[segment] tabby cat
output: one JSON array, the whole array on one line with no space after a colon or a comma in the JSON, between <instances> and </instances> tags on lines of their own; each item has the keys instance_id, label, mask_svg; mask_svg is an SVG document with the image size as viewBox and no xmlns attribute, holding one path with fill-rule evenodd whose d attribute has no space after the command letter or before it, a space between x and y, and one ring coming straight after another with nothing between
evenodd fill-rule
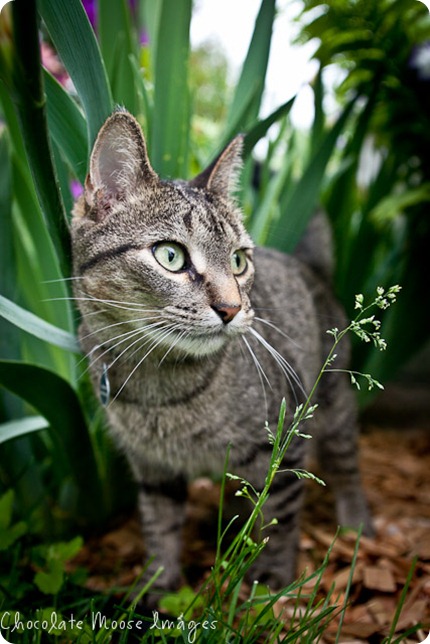
<instances>
[{"instance_id":1,"label":"tabby cat","mask_svg":"<svg viewBox=\"0 0 430 644\"><path fill-rule=\"evenodd\" d=\"M317 220L313 227L322 253L312 259L308 236L296 255L310 258L311 263L264 248L255 248L242 222L242 214L231 194L241 165L242 137L235 138L208 168L191 181L161 180L150 165L141 128L128 111L116 110L102 126L92 152L84 193L75 206L72 230L76 297L82 316L79 341L89 357L93 385L105 403L112 434L128 458L139 488L139 503L146 549L155 557L153 567L165 566L159 581L163 588L174 589L181 581L180 552L188 480L201 475L219 475L223 470L227 449L231 445L229 470L249 480L257 489L263 486L271 451L264 422L276 427L281 399L285 396L290 417L311 387L332 342L325 330L343 324L343 315L330 290L326 240L321 242ZM357 460L354 398L344 374L330 373L324 377L317 395L319 421L312 442L297 439L286 455L283 470L303 468L307 444L314 443L325 480L333 486L339 524L372 529L360 483ZM267 531L269 540L253 571L253 577L277 589L294 579L299 515L304 483L286 470L276 475L265 515L279 521ZM338 355L336 368L345 367L348 356Z\"/></svg>"}]
</instances>

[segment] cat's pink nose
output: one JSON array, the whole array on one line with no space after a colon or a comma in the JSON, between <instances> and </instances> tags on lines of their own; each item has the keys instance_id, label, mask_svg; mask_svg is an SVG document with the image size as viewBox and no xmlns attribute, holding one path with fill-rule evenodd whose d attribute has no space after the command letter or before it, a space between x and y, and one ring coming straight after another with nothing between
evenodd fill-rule
<instances>
[{"instance_id":1,"label":"cat's pink nose","mask_svg":"<svg viewBox=\"0 0 430 644\"><path fill-rule=\"evenodd\" d=\"M212 307L219 316L224 323L226 324L232 321L237 314L241 309L241 305L230 305L221 303L219 304L213 304Z\"/></svg>"}]
</instances>

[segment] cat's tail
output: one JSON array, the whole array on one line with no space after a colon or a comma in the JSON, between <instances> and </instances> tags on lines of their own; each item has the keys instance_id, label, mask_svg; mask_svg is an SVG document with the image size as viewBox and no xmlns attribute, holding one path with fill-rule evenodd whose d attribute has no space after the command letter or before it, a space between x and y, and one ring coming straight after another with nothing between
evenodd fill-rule
<instances>
[{"instance_id":1,"label":"cat's tail","mask_svg":"<svg viewBox=\"0 0 430 644\"><path fill-rule=\"evenodd\" d=\"M330 223L326 214L320 209L311 219L305 232L294 252L295 256L309 266L325 279L331 282L333 277L335 261L334 254L334 245L332 232Z\"/></svg>"}]
</instances>

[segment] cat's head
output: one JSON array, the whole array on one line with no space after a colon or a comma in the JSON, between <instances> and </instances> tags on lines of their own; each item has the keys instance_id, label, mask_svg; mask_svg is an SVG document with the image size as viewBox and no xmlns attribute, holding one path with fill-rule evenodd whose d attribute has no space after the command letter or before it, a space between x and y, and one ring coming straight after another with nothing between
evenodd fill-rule
<instances>
[{"instance_id":1,"label":"cat's head","mask_svg":"<svg viewBox=\"0 0 430 644\"><path fill-rule=\"evenodd\" d=\"M242 137L236 137L207 169L191 181L162 181L150 166L141 127L127 111L116 111L101 128L92 152L84 193L75 206L72 231L75 284L75 294L89 330L107 344L110 338L118 338L118 347L123 348L121 337L140 340L155 353L185 354L198 357L217 351L231 338L246 331L253 318L249 295L253 279L253 244L242 223L242 216L231 195L241 162Z\"/></svg>"}]
</instances>

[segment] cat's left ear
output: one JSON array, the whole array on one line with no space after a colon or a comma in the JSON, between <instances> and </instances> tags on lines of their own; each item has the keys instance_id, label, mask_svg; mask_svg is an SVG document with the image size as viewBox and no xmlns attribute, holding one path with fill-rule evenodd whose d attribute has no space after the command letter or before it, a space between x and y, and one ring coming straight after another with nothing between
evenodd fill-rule
<instances>
[{"instance_id":1,"label":"cat's left ear","mask_svg":"<svg viewBox=\"0 0 430 644\"><path fill-rule=\"evenodd\" d=\"M201 188L225 197L229 197L235 189L242 166L242 156L244 136L240 134L235 137L226 147L216 159L199 175L189 182L192 187Z\"/></svg>"}]
</instances>

